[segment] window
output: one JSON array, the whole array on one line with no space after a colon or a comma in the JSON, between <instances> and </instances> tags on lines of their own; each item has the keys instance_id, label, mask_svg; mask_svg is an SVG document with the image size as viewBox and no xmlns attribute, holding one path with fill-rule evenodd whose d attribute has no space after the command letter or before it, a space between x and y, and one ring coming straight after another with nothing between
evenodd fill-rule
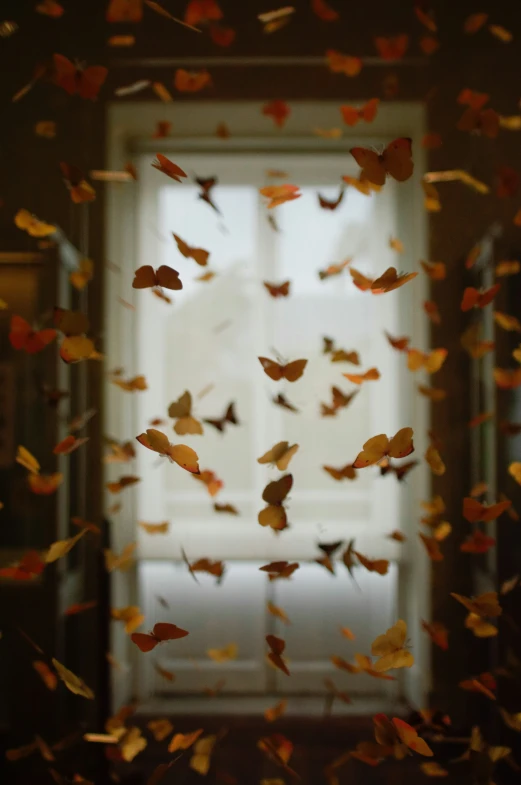
<instances>
[{"instance_id":1,"label":"window","mask_svg":"<svg viewBox=\"0 0 521 785\"><path fill-rule=\"evenodd\" d=\"M320 209L317 192L329 199L337 198L342 174L356 175L356 166L346 150L301 137L286 145L239 137L234 151L198 139L172 140L166 153L193 177L218 177L213 194L219 213L199 198L196 184L175 184L153 168L147 142L134 143L140 175L133 210L135 235L126 243L134 266L168 264L180 272L184 291L171 293L174 304L163 303L147 290L127 295L137 307L123 353L110 359L132 373L145 373L150 389L135 394L124 418L133 435L143 431L154 417L166 417L167 406L187 389L192 393L196 418L219 418L234 400L240 425L228 427L224 435L205 424L203 436L175 436L171 419L163 428L174 442L188 443L198 452L201 468L215 471L225 488L212 500L202 483L143 449L138 450L137 472L142 479L135 492L126 530L129 534L137 521L171 521L168 535L153 536L139 530L139 598L148 622L161 620L165 612L157 597L166 599L177 624L193 632L176 647L176 657L162 651L157 662L179 676L173 685L161 678L151 661L141 661L140 690L146 696L172 692L200 693L202 688L224 677L224 693L322 693L325 675L345 687L343 676L330 665L331 653L351 658L356 651L367 652L372 639L401 616L415 619L411 631L417 635L421 600L413 610L404 587L412 582L421 557L414 544L402 546L386 537L394 528L415 535L412 526L426 485L422 467L415 468L414 483L400 484L370 468L353 481L335 482L322 467L349 464L369 436L411 425L418 431L424 421L403 356L390 348L384 333L413 335L421 349L422 325L413 324L408 286L382 298L356 290L347 272L320 282L318 271L352 256L355 268L374 277L392 265L399 269L416 270L421 246L419 218L413 232L403 230L414 219L413 186L388 183L379 195L368 197L350 188L336 211ZM278 534L257 524L263 487L281 473L257 462L257 458L282 439L301 445L289 468L295 478L288 505L290 528ZM319 554L317 543L354 539L361 553L394 561L388 576L357 572L361 595L341 564L336 579L312 561ZM377 367L386 383L366 382L347 408L334 418L320 417L320 402L330 401L332 384L349 393L357 389L341 375ZM295 384L271 381L263 372L257 356L276 357L276 352L287 361L308 358L305 374ZM192 560L205 556L225 560L229 568L220 587L207 575L196 586L181 560L182 548ZM269 631L286 638L293 678L280 676L266 665L264 637ZM299 184L302 197L268 212L258 189L275 181ZM257 567L276 559L299 560L303 564L292 580L269 583ZM216 274L211 281L198 280L205 270L179 254L172 231L189 244L210 251L208 269ZM359 352L361 366L332 362L323 351L323 336L334 338L336 346ZM386 683L361 677L348 686L351 693L382 699L390 693ZM207 657L206 648L223 646L233 640L240 646L238 659L218 665ZM294 624L285 630L266 611L267 599L285 608ZM291 280L290 297L271 299L262 282L280 283ZM341 640L338 625L355 627L359 618L357 645ZM299 411L294 414L273 404L272 397L281 391ZM212 501L235 504L240 516L217 514ZM405 252L400 256L388 245L391 237L407 238ZM409 687L420 694L424 686L419 665ZM288 176L273 181L268 170L284 171ZM119 353L121 340L114 339L113 350Z\"/></svg>"}]
</instances>

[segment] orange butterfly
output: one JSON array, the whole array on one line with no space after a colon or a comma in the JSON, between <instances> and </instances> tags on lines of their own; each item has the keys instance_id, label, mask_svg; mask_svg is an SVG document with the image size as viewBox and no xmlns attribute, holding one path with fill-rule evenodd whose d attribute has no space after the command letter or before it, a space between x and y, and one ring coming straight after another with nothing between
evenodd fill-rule
<instances>
[{"instance_id":1,"label":"orange butterfly","mask_svg":"<svg viewBox=\"0 0 521 785\"><path fill-rule=\"evenodd\" d=\"M197 455L194 450L185 445L174 445L170 443L167 436L163 433L155 429L147 429L146 433L141 434L135 438L144 446L151 450L168 457L171 462L175 462L182 468L194 474L199 474L199 468Z\"/></svg>"},{"instance_id":2,"label":"orange butterfly","mask_svg":"<svg viewBox=\"0 0 521 785\"><path fill-rule=\"evenodd\" d=\"M388 341L392 347L398 351L407 351L411 339L405 336L399 338L395 338L385 331L385 335Z\"/></svg>"},{"instance_id":3,"label":"orange butterfly","mask_svg":"<svg viewBox=\"0 0 521 785\"><path fill-rule=\"evenodd\" d=\"M358 109L352 106L346 105L340 106L340 111L345 124L351 127L356 125L361 121L368 122L373 122L376 116L378 110L380 99L374 97L361 107Z\"/></svg>"},{"instance_id":4,"label":"orange butterfly","mask_svg":"<svg viewBox=\"0 0 521 785\"><path fill-rule=\"evenodd\" d=\"M371 183L380 186L384 185L388 174L401 183L412 176L414 168L412 157L412 139L403 137L396 139L388 145L381 154L369 149L360 147L351 148L350 152L361 169L360 180L367 180Z\"/></svg>"},{"instance_id":5,"label":"orange butterfly","mask_svg":"<svg viewBox=\"0 0 521 785\"><path fill-rule=\"evenodd\" d=\"M496 543L495 538L490 537L478 529L475 529L460 546L460 551L473 554L486 554Z\"/></svg>"},{"instance_id":6,"label":"orange butterfly","mask_svg":"<svg viewBox=\"0 0 521 785\"><path fill-rule=\"evenodd\" d=\"M343 73L349 77L356 77L361 71L363 66L363 62L361 58L353 56L345 55L340 52L331 49L326 51L326 56L328 67L332 73Z\"/></svg>"},{"instance_id":7,"label":"orange butterfly","mask_svg":"<svg viewBox=\"0 0 521 785\"><path fill-rule=\"evenodd\" d=\"M335 10L330 7L325 0L312 0L311 5L312 10L321 20L329 22L337 21L340 17L339 13Z\"/></svg>"},{"instance_id":8,"label":"orange butterfly","mask_svg":"<svg viewBox=\"0 0 521 785\"><path fill-rule=\"evenodd\" d=\"M490 522L498 518L500 515L511 507L512 502L509 500L502 501L492 505L481 504L476 498L466 497L463 501L463 517L468 521L472 523L481 522Z\"/></svg>"},{"instance_id":9,"label":"orange butterfly","mask_svg":"<svg viewBox=\"0 0 521 785\"><path fill-rule=\"evenodd\" d=\"M264 281L263 284L266 289L273 298L285 297L289 296L290 290L290 282L289 280L279 284L275 284Z\"/></svg>"},{"instance_id":10,"label":"orange butterfly","mask_svg":"<svg viewBox=\"0 0 521 785\"><path fill-rule=\"evenodd\" d=\"M449 649L448 638L449 631L441 622L427 622L422 619L422 627L428 634L435 645L445 651Z\"/></svg>"},{"instance_id":11,"label":"orange butterfly","mask_svg":"<svg viewBox=\"0 0 521 785\"><path fill-rule=\"evenodd\" d=\"M396 269L392 267L387 268L381 276L376 279L372 280L368 278L355 269L351 267L349 271L353 279L355 286L362 291L366 291L370 290L372 294L381 294L389 292L399 288L415 278L418 274L417 272L406 274L398 274Z\"/></svg>"},{"instance_id":12,"label":"orange butterfly","mask_svg":"<svg viewBox=\"0 0 521 785\"><path fill-rule=\"evenodd\" d=\"M213 561L207 558L201 558L189 565L190 573L203 572L213 576L219 579L224 575L225 569L225 564L221 561Z\"/></svg>"},{"instance_id":13,"label":"orange butterfly","mask_svg":"<svg viewBox=\"0 0 521 785\"><path fill-rule=\"evenodd\" d=\"M92 66L85 68L78 67L65 57L59 54L53 54L54 78L55 83L63 89L70 95L79 94L81 98L95 100L106 79L108 72L107 68L100 66Z\"/></svg>"},{"instance_id":14,"label":"orange butterfly","mask_svg":"<svg viewBox=\"0 0 521 785\"><path fill-rule=\"evenodd\" d=\"M176 181L181 183L181 178L186 178L188 175L178 166L161 153L156 153L156 160L152 161L152 166Z\"/></svg>"},{"instance_id":15,"label":"orange butterfly","mask_svg":"<svg viewBox=\"0 0 521 785\"><path fill-rule=\"evenodd\" d=\"M212 497L218 494L220 490L224 487L224 482L217 477L216 473L210 470L204 470L194 474L194 479L201 481L205 485L210 496Z\"/></svg>"},{"instance_id":16,"label":"orange butterfly","mask_svg":"<svg viewBox=\"0 0 521 785\"><path fill-rule=\"evenodd\" d=\"M357 475L356 469L354 468L352 464L347 464L344 466L339 468L335 468L331 466L324 465L322 468L336 481L340 481L344 479L352 480L356 479Z\"/></svg>"},{"instance_id":17,"label":"orange butterfly","mask_svg":"<svg viewBox=\"0 0 521 785\"><path fill-rule=\"evenodd\" d=\"M519 387L521 384L521 368L512 369L494 368L493 374L496 384L499 389L513 389Z\"/></svg>"},{"instance_id":18,"label":"orange butterfly","mask_svg":"<svg viewBox=\"0 0 521 785\"><path fill-rule=\"evenodd\" d=\"M28 322L18 315L12 315L10 325L9 340L14 349L19 350L23 350L29 354L34 354L41 351L57 337L57 330L49 328L38 331L33 330Z\"/></svg>"},{"instance_id":19,"label":"orange butterfly","mask_svg":"<svg viewBox=\"0 0 521 785\"><path fill-rule=\"evenodd\" d=\"M265 357L258 357L264 371L272 380L277 381L285 379L289 382L296 382L303 374L307 363L307 359L300 359L286 364L282 364Z\"/></svg>"},{"instance_id":20,"label":"orange butterfly","mask_svg":"<svg viewBox=\"0 0 521 785\"><path fill-rule=\"evenodd\" d=\"M414 451L413 438L413 430L409 427L401 428L390 440L384 433L373 437L364 443L363 449L358 455L353 465L356 468L364 468L377 463L383 458L387 456L397 459L406 457Z\"/></svg>"},{"instance_id":21,"label":"orange butterfly","mask_svg":"<svg viewBox=\"0 0 521 785\"><path fill-rule=\"evenodd\" d=\"M501 287L501 284L496 284L484 291L480 291L472 287L465 288L461 304L461 310L465 312L470 310L475 307L479 308L483 308L490 304L497 294Z\"/></svg>"},{"instance_id":22,"label":"orange butterfly","mask_svg":"<svg viewBox=\"0 0 521 785\"><path fill-rule=\"evenodd\" d=\"M377 559L373 560L366 557L362 554L358 552L354 551L353 552L359 561L362 566L366 568L370 572L376 572L381 575L386 575L388 571L389 567L389 561L385 559Z\"/></svg>"},{"instance_id":23,"label":"orange butterfly","mask_svg":"<svg viewBox=\"0 0 521 785\"><path fill-rule=\"evenodd\" d=\"M268 573L269 580L272 581L280 578L283 579L289 579L291 576L300 566L297 562L291 563L284 561L280 561L276 562L272 562L267 565L262 566L259 570Z\"/></svg>"},{"instance_id":24,"label":"orange butterfly","mask_svg":"<svg viewBox=\"0 0 521 785\"><path fill-rule=\"evenodd\" d=\"M300 198L299 186L288 184L282 184L284 185L272 186L267 186L259 189L259 193L270 200L267 206L268 209L272 209L288 201L291 201Z\"/></svg>"},{"instance_id":25,"label":"orange butterfly","mask_svg":"<svg viewBox=\"0 0 521 785\"><path fill-rule=\"evenodd\" d=\"M391 747L395 758L399 760L403 759L406 755L408 749L428 757L433 756L433 752L424 740L420 737L412 726L398 718L393 718L392 723L385 714L378 714L373 717L373 721L375 726L375 738L377 743L385 747Z\"/></svg>"},{"instance_id":26,"label":"orange butterfly","mask_svg":"<svg viewBox=\"0 0 521 785\"><path fill-rule=\"evenodd\" d=\"M320 280L324 280L330 277L338 275L342 273L351 262L353 260L350 258L346 258L343 262L336 264L332 264L323 270L320 270L318 273Z\"/></svg>"},{"instance_id":27,"label":"orange butterfly","mask_svg":"<svg viewBox=\"0 0 521 785\"><path fill-rule=\"evenodd\" d=\"M53 454L62 455L68 455L75 451L89 440L89 437L77 438L74 435L70 434L62 440L55 446L53 450Z\"/></svg>"},{"instance_id":28,"label":"orange butterfly","mask_svg":"<svg viewBox=\"0 0 521 785\"><path fill-rule=\"evenodd\" d=\"M32 550L26 552L18 563L0 569L0 577L12 580L29 580L33 579L42 573L45 567L45 563L41 560L40 555L37 551Z\"/></svg>"},{"instance_id":29,"label":"orange butterfly","mask_svg":"<svg viewBox=\"0 0 521 785\"><path fill-rule=\"evenodd\" d=\"M143 7L142 0L111 0L106 12L106 20L111 23L116 22L140 22L143 15Z\"/></svg>"},{"instance_id":30,"label":"orange butterfly","mask_svg":"<svg viewBox=\"0 0 521 785\"><path fill-rule=\"evenodd\" d=\"M130 638L138 647L143 652L148 652L152 650L159 644L167 641L180 639L185 637L190 633L170 623L156 623L152 632L148 634L142 633L133 633Z\"/></svg>"},{"instance_id":31,"label":"orange butterfly","mask_svg":"<svg viewBox=\"0 0 521 785\"><path fill-rule=\"evenodd\" d=\"M413 372L422 369L426 370L430 374L434 373L441 368L448 354L447 350L443 348L439 348L427 353L422 352L416 349L407 349L407 365L409 370Z\"/></svg>"},{"instance_id":32,"label":"orange butterfly","mask_svg":"<svg viewBox=\"0 0 521 785\"><path fill-rule=\"evenodd\" d=\"M284 673L289 676L290 673L282 656L286 645L284 640L274 635L266 635L266 641L271 650L267 655L269 660L273 665Z\"/></svg>"},{"instance_id":33,"label":"orange butterfly","mask_svg":"<svg viewBox=\"0 0 521 785\"><path fill-rule=\"evenodd\" d=\"M293 456L295 455L299 448L298 444L291 445L291 447L287 441L283 441L276 444L269 450L259 458L256 460L260 464L270 464L277 467L281 471L285 471L287 468Z\"/></svg>"},{"instance_id":34,"label":"orange butterfly","mask_svg":"<svg viewBox=\"0 0 521 785\"><path fill-rule=\"evenodd\" d=\"M223 18L223 13L216 0L189 0L185 13L184 18L185 23L192 26L197 26L200 22L205 23L214 21L218 21Z\"/></svg>"},{"instance_id":35,"label":"orange butterfly","mask_svg":"<svg viewBox=\"0 0 521 785\"><path fill-rule=\"evenodd\" d=\"M174 85L177 90L181 92L197 92L212 84L212 79L210 73L204 69L197 71L189 71L180 68L176 70L174 78Z\"/></svg>"},{"instance_id":36,"label":"orange butterfly","mask_svg":"<svg viewBox=\"0 0 521 785\"><path fill-rule=\"evenodd\" d=\"M263 492L262 498L268 505L258 513L258 521L261 526L268 526L275 531L281 531L288 527L286 511L283 504L293 485L293 478L292 474L286 474L278 480L268 483Z\"/></svg>"},{"instance_id":37,"label":"orange butterfly","mask_svg":"<svg viewBox=\"0 0 521 785\"><path fill-rule=\"evenodd\" d=\"M162 265L156 270L150 265L143 265L134 272L134 277L131 288L138 289L152 288L157 286L166 288L172 290L180 290L184 287L179 277L179 273L174 269L166 265Z\"/></svg>"},{"instance_id":38,"label":"orange butterfly","mask_svg":"<svg viewBox=\"0 0 521 785\"><path fill-rule=\"evenodd\" d=\"M377 368L370 368L368 371L362 374L353 374L343 373L342 375L350 381L355 384L360 385L367 381L372 381L380 379L380 374Z\"/></svg>"},{"instance_id":39,"label":"orange butterfly","mask_svg":"<svg viewBox=\"0 0 521 785\"><path fill-rule=\"evenodd\" d=\"M429 277L430 279L435 281L444 280L446 277L446 264L442 262L437 262L421 261L420 263L423 269Z\"/></svg>"},{"instance_id":40,"label":"orange butterfly","mask_svg":"<svg viewBox=\"0 0 521 785\"><path fill-rule=\"evenodd\" d=\"M263 106L262 110L262 114L266 116L271 116L276 126L282 128L291 112L290 108L286 102L281 100L275 100Z\"/></svg>"},{"instance_id":41,"label":"orange butterfly","mask_svg":"<svg viewBox=\"0 0 521 785\"><path fill-rule=\"evenodd\" d=\"M380 473L383 477L388 473L394 473L398 481L402 481L413 468L418 465L418 461L413 460L399 466L393 465L386 457L379 463Z\"/></svg>"},{"instance_id":42,"label":"orange butterfly","mask_svg":"<svg viewBox=\"0 0 521 785\"><path fill-rule=\"evenodd\" d=\"M468 679L461 681L458 686L463 689L468 691L481 693L492 700L496 700L496 697L493 691L497 686L496 680L491 673L485 672L476 677L472 677Z\"/></svg>"},{"instance_id":43,"label":"orange butterfly","mask_svg":"<svg viewBox=\"0 0 521 785\"><path fill-rule=\"evenodd\" d=\"M497 592L488 592L471 599L453 592L450 593L452 597L462 604L469 612L475 614L480 617L496 617L502 615L502 609L498 601Z\"/></svg>"},{"instance_id":44,"label":"orange butterfly","mask_svg":"<svg viewBox=\"0 0 521 785\"><path fill-rule=\"evenodd\" d=\"M94 201L96 196L95 190L86 180L83 174L79 168L62 161L60 167L66 185L70 192L71 199L75 204L79 204Z\"/></svg>"},{"instance_id":45,"label":"orange butterfly","mask_svg":"<svg viewBox=\"0 0 521 785\"><path fill-rule=\"evenodd\" d=\"M489 108L483 111L470 107L463 113L456 125L458 130L470 132L477 131L489 138L497 138L500 128L500 117L493 109Z\"/></svg>"},{"instance_id":46,"label":"orange butterfly","mask_svg":"<svg viewBox=\"0 0 521 785\"><path fill-rule=\"evenodd\" d=\"M192 247L185 242L177 235L173 232L173 236L176 242L179 252L186 258L192 258L198 265L203 266L207 265L210 253L202 248Z\"/></svg>"},{"instance_id":47,"label":"orange butterfly","mask_svg":"<svg viewBox=\"0 0 521 785\"><path fill-rule=\"evenodd\" d=\"M384 60L389 61L393 61L401 59L407 51L409 46L409 37L405 33L394 37L376 37L374 40L375 46L380 57Z\"/></svg>"}]
</instances>

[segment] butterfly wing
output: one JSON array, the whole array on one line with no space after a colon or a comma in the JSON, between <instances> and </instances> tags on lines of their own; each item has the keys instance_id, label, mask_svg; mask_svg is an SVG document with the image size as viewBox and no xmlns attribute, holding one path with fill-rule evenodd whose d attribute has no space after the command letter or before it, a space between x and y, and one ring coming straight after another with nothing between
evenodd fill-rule
<instances>
[{"instance_id":1,"label":"butterfly wing","mask_svg":"<svg viewBox=\"0 0 521 785\"><path fill-rule=\"evenodd\" d=\"M189 632L170 623L155 623L153 630L153 636L159 640L157 641L163 642L171 640L175 640L186 637L189 633Z\"/></svg>"},{"instance_id":2,"label":"butterfly wing","mask_svg":"<svg viewBox=\"0 0 521 785\"><path fill-rule=\"evenodd\" d=\"M386 147L382 156L382 163L385 170L388 173L395 179L400 182L406 181L412 176L414 169L414 164L412 158L412 139L403 137L395 140Z\"/></svg>"},{"instance_id":3,"label":"butterfly wing","mask_svg":"<svg viewBox=\"0 0 521 785\"><path fill-rule=\"evenodd\" d=\"M158 645L159 641L153 636L148 634L142 633L132 633L131 638L132 642L136 644L141 651L145 653L151 651Z\"/></svg>"},{"instance_id":4,"label":"butterfly wing","mask_svg":"<svg viewBox=\"0 0 521 785\"><path fill-rule=\"evenodd\" d=\"M20 350L25 347L29 338L33 331L29 323L19 315L12 315L10 325L9 340L14 349Z\"/></svg>"},{"instance_id":5,"label":"butterfly wing","mask_svg":"<svg viewBox=\"0 0 521 785\"><path fill-rule=\"evenodd\" d=\"M259 360L263 368L265 373L274 381L278 381L284 377L285 366L282 366L278 363L268 358L264 357L258 357Z\"/></svg>"},{"instance_id":6,"label":"butterfly wing","mask_svg":"<svg viewBox=\"0 0 521 785\"><path fill-rule=\"evenodd\" d=\"M168 411L168 415L173 418L186 417L191 415L192 403L192 397L189 391L185 391L179 398L178 400L170 404Z\"/></svg>"},{"instance_id":7,"label":"butterfly wing","mask_svg":"<svg viewBox=\"0 0 521 785\"><path fill-rule=\"evenodd\" d=\"M413 429L409 427L401 428L390 441L387 453L390 457L398 459L406 457L414 451L413 436Z\"/></svg>"},{"instance_id":8,"label":"butterfly wing","mask_svg":"<svg viewBox=\"0 0 521 785\"><path fill-rule=\"evenodd\" d=\"M286 441L286 447L283 453L276 461L276 465L279 471L285 471L287 468L291 460L299 448L299 444L295 444L289 447Z\"/></svg>"},{"instance_id":9,"label":"butterfly wing","mask_svg":"<svg viewBox=\"0 0 521 785\"><path fill-rule=\"evenodd\" d=\"M292 474L287 474L276 481L270 482L265 488L262 495L262 499L269 504L274 505L281 504L285 499L292 488L293 480Z\"/></svg>"},{"instance_id":10,"label":"butterfly wing","mask_svg":"<svg viewBox=\"0 0 521 785\"><path fill-rule=\"evenodd\" d=\"M379 100L380 99L376 98L371 99L364 105L360 111L361 118L366 122L373 122L376 116L378 110L379 104Z\"/></svg>"},{"instance_id":11,"label":"butterfly wing","mask_svg":"<svg viewBox=\"0 0 521 785\"><path fill-rule=\"evenodd\" d=\"M134 274L134 278L132 284L132 288L137 289L151 288L157 285L156 273L151 265L144 265L137 269Z\"/></svg>"},{"instance_id":12,"label":"butterfly wing","mask_svg":"<svg viewBox=\"0 0 521 785\"><path fill-rule=\"evenodd\" d=\"M199 470L198 457L195 451L191 448L185 445L170 445L168 449L168 454L170 458L182 468L193 474L200 474Z\"/></svg>"},{"instance_id":13,"label":"butterfly wing","mask_svg":"<svg viewBox=\"0 0 521 785\"><path fill-rule=\"evenodd\" d=\"M305 359L301 359L289 363L282 368L282 374L285 379L290 382L294 382L298 380L303 374L308 361Z\"/></svg>"},{"instance_id":14,"label":"butterfly wing","mask_svg":"<svg viewBox=\"0 0 521 785\"><path fill-rule=\"evenodd\" d=\"M108 75L108 69L102 66L91 66L82 71L79 71L78 86L78 92L82 98L90 100L95 100Z\"/></svg>"},{"instance_id":15,"label":"butterfly wing","mask_svg":"<svg viewBox=\"0 0 521 785\"><path fill-rule=\"evenodd\" d=\"M361 114L359 110L353 106L345 105L341 105L340 110L344 123L351 127L355 126L359 122L361 118Z\"/></svg>"},{"instance_id":16,"label":"butterfly wing","mask_svg":"<svg viewBox=\"0 0 521 785\"><path fill-rule=\"evenodd\" d=\"M432 374L439 370L442 366L448 354L447 350L443 348L431 350L425 361L425 368L427 372Z\"/></svg>"},{"instance_id":17,"label":"butterfly wing","mask_svg":"<svg viewBox=\"0 0 521 785\"><path fill-rule=\"evenodd\" d=\"M56 83L70 95L72 95L78 92L78 71L75 65L64 56L56 53L53 56L53 61L55 76L54 76Z\"/></svg>"},{"instance_id":18,"label":"butterfly wing","mask_svg":"<svg viewBox=\"0 0 521 785\"><path fill-rule=\"evenodd\" d=\"M375 151L361 147L353 147L350 151L356 162L361 168L360 180L366 180L375 185L381 186L384 185L386 177L386 169L381 160L379 155Z\"/></svg>"},{"instance_id":19,"label":"butterfly wing","mask_svg":"<svg viewBox=\"0 0 521 785\"><path fill-rule=\"evenodd\" d=\"M389 447L389 440L385 434L380 434L373 437L364 443L363 449L358 455L353 464L353 468L364 468L374 464L381 460L386 454Z\"/></svg>"},{"instance_id":20,"label":"butterfly wing","mask_svg":"<svg viewBox=\"0 0 521 785\"><path fill-rule=\"evenodd\" d=\"M258 513L258 523L264 527L268 526L275 531L281 531L287 528L287 517L285 509L282 505L272 505L270 504Z\"/></svg>"},{"instance_id":21,"label":"butterfly wing","mask_svg":"<svg viewBox=\"0 0 521 785\"><path fill-rule=\"evenodd\" d=\"M184 287L179 277L179 273L174 269L166 265L161 265L156 272L156 277L158 285L171 290L180 290Z\"/></svg>"}]
</instances>

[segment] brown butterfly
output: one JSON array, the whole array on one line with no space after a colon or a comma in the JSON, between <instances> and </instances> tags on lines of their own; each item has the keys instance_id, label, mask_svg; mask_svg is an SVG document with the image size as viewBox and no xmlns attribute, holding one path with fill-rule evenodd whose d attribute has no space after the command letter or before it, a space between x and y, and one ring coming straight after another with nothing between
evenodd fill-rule
<instances>
[{"instance_id":1,"label":"brown butterfly","mask_svg":"<svg viewBox=\"0 0 521 785\"><path fill-rule=\"evenodd\" d=\"M195 183L201 187L201 191L198 195L198 198L206 202L218 215L223 215L212 199L211 192L218 181L217 177L204 178L195 178Z\"/></svg>"},{"instance_id":2,"label":"brown butterfly","mask_svg":"<svg viewBox=\"0 0 521 785\"><path fill-rule=\"evenodd\" d=\"M228 406L224 415L222 418L208 419L203 419L203 422L214 427L220 432L224 432L227 424L240 425L235 412L235 403L231 402Z\"/></svg>"},{"instance_id":3,"label":"brown butterfly","mask_svg":"<svg viewBox=\"0 0 521 785\"><path fill-rule=\"evenodd\" d=\"M133 633L130 638L138 647L143 652L148 652L152 650L159 644L167 641L180 639L185 637L190 633L170 623L156 623L152 632L148 634L142 633Z\"/></svg>"},{"instance_id":4,"label":"brown butterfly","mask_svg":"<svg viewBox=\"0 0 521 785\"><path fill-rule=\"evenodd\" d=\"M263 492L262 498L268 505L258 513L258 521L261 526L268 526L276 531L281 531L288 527L286 511L283 504L293 485L293 478L292 474L286 474L278 480L268 483Z\"/></svg>"},{"instance_id":5,"label":"brown butterfly","mask_svg":"<svg viewBox=\"0 0 521 785\"><path fill-rule=\"evenodd\" d=\"M291 404L288 400L283 394L279 393L279 394L271 399L274 404L294 413L298 413L299 412L298 408Z\"/></svg>"},{"instance_id":6,"label":"brown butterfly","mask_svg":"<svg viewBox=\"0 0 521 785\"><path fill-rule=\"evenodd\" d=\"M132 288L137 289L141 289L157 287L163 287L172 290L180 290L184 287L179 277L179 273L174 269L166 265L162 265L156 270L150 265L145 265L134 271L134 279L132 283Z\"/></svg>"},{"instance_id":7,"label":"brown butterfly","mask_svg":"<svg viewBox=\"0 0 521 785\"><path fill-rule=\"evenodd\" d=\"M190 246L177 235L173 232L173 236L176 242L179 252L186 258L192 258L198 265L203 266L207 265L210 253L204 249Z\"/></svg>"},{"instance_id":8,"label":"brown butterfly","mask_svg":"<svg viewBox=\"0 0 521 785\"><path fill-rule=\"evenodd\" d=\"M291 576L300 566L297 562L291 563L284 561L278 561L276 562L272 562L259 568L260 571L267 572L270 581L278 579L289 579Z\"/></svg>"},{"instance_id":9,"label":"brown butterfly","mask_svg":"<svg viewBox=\"0 0 521 785\"><path fill-rule=\"evenodd\" d=\"M274 381L278 381L284 378L290 382L296 382L303 374L308 361L305 359L296 360L286 364L282 364L265 357L258 357L265 373Z\"/></svg>"},{"instance_id":10,"label":"brown butterfly","mask_svg":"<svg viewBox=\"0 0 521 785\"><path fill-rule=\"evenodd\" d=\"M80 67L73 63L64 56L59 54L53 54L54 82L63 89L70 95L79 94L81 98L95 100L106 79L108 72L107 68L100 66Z\"/></svg>"},{"instance_id":11,"label":"brown butterfly","mask_svg":"<svg viewBox=\"0 0 521 785\"><path fill-rule=\"evenodd\" d=\"M264 281L263 284L266 289L273 298L286 297L290 294L290 282L289 280L279 284L275 284Z\"/></svg>"},{"instance_id":12,"label":"brown butterfly","mask_svg":"<svg viewBox=\"0 0 521 785\"><path fill-rule=\"evenodd\" d=\"M160 153L156 153L156 160L152 161L152 166L176 181L181 183L181 178L186 178L187 174L178 166Z\"/></svg>"},{"instance_id":13,"label":"brown butterfly","mask_svg":"<svg viewBox=\"0 0 521 785\"><path fill-rule=\"evenodd\" d=\"M399 138L388 144L381 154L369 149L358 147L352 148L350 151L356 162L361 168L360 179L365 180L380 186L384 185L388 174L399 182L407 180L412 176L414 168L412 157L412 140L408 138Z\"/></svg>"},{"instance_id":14,"label":"brown butterfly","mask_svg":"<svg viewBox=\"0 0 521 785\"><path fill-rule=\"evenodd\" d=\"M318 543L318 547L324 555L314 560L317 564L325 567L333 576L335 573L334 563L331 558L344 542L342 541L337 541L333 543Z\"/></svg>"},{"instance_id":15,"label":"brown butterfly","mask_svg":"<svg viewBox=\"0 0 521 785\"><path fill-rule=\"evenodd\" d=\"M277 668L287 675L291 675L282 656L285 649L285 641L272 634L266 636L266 641L271 649L267 656L270 662Z\"/></svg>"},{"instance_id":16,"label":"brown butterfly","mask_svg":"<svg viewBox=\"0 0 521 785\"><path fill-rule=\"evenodd\" d=\"M178 435L191 434L203 434L203 429L201 424L197 419L192 416L192 397L189 391L185 391L175 402L171 403L168 409L168 413L169 417L175 418L176 422L174 426L174 430Z\"/></svg>"},{"instance_id":17,"label":"brown butterfly","mask_svg":"<svg viewBox=\"0 0 521 785\"><path fill-rule=\"evenodd\" d=\"M322 468L336 481L340 481L344 479L352 480L356 479L357 475L356 469L354 468L352 464L347 464L344 466L339 468L335 468L331 466L324 465Z\"/></svg>"},{"instance_id":18,"label":"brown butterfly","mask_svg":"<svg viewBox=\"0 0 521 785\"><path fill-rule=\"evenodd\" d=\"M381 477L389 473L394 473L398 481L404 480L407 475L419 462L415 460L406 463L399 466L394 465L386 458L384 458L379 465Z\"/></svg>"},{"instance_id":19,"label":"brown butterfly","mask_svg":"<svg viewBox=\"0 0 521 785\"><path fill-rule=\"evenodd\" d=\"M340 190L339 195L335 200L329 200L324 197L319 193L317 195L320 207L324 209L332 211L336 210L343 200L345 191L345 187L341 186Z\"/></svg>"}]
</instances>

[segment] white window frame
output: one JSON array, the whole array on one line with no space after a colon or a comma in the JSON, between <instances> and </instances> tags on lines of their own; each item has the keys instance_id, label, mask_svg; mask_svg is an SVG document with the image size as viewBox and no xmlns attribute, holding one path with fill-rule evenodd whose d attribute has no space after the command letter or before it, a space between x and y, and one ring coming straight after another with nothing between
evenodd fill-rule
<instances>
[{"instance_id":1,"label":"white window frame","mask_svg":"<svg viewBox=\"0 0 521 785\"><path fill-rule=\"evenodd\" d=\"M231 151L309 152L347 154L350 147L356 144L381 147L392 139L401 136L412 137L415 163L414 181L401 186L398 214L398 236L406 239L406 254L401 261L406 269L418 269L418 259L426 258L427 224L420 181L427 160L420 142L426 128L424 108L420 104L404 103L382 104L374 123L345 129L341 140L322 139L312 133L314 126L328 128L340 125L339 103L291 102L292 114L285 128L280 130L262 116L260 103L216 103L212 102L168 104L134 102L110 104L108 111L108 134L107 169L120 170L137 155L161 151L175 159L175 152ZM113 305L121 291L121 280L131 280L135 268L138 243L136 214L140 183L130 185L108 185L106 206L106 259L122 273L106 272L106 344L107 368L122 366L129 375L141 372L136 363L135 349L140 337L139 321L131 310ZM408 540L399 546L391 541L383 542L378 554L399 563L399 615L407 620L416 659L421 666L404 675L404 691L409 699L421 706L430 688L429 647L427 636L421 630L421 618L429 618L429 562L413 526L420 516L419 500L429 497L429 477L422 465L415 472L403 513ZM122 395L120 390L107 383L105 401L105 432L119 439L133 438L139 405L135 395ZM131 488L121 495L122 508L112 532L114 549L118 551L136 539L137 504L135 492ZM414 426L417 455L422 455L426 445L428 425L428 405L420 396L408 393L400 396L400 404L408 424ZM136 602L137 580L135 570L128 573L114 573L112 603L116 606ZM427 320L419 308L411 309L404 320L403 333L412 336L415 347L426 348L428 337ZM128 675L115 679L115 701L126 700L129 691L137 694L135 668L130 685ZM115 657L128 661L135 655L124 636L114 635ZM151 135L159 119L172 122L173 134L166 139L152 140ZM420 274L414 283L416 303L426 299L427 287L426 276ZM228 119L232 136L228 141L215 137L216 125ZM140 546L137 558L149 558L150 554ZM107 510L115 500L107 493ZM119 468L113 474L127 473Z\"/></svg>"}]
</instances>

